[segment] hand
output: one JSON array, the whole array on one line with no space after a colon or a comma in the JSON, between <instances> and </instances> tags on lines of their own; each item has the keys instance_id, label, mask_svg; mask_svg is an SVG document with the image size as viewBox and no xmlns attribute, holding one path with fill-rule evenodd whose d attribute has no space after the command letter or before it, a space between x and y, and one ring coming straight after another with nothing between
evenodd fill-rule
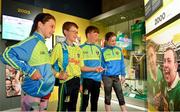
<instances>
[{"instance_id":1,"label":"hand","mask_svg":"<svg viewBox=\"0 0 180 112\"><path fill-rule=\"evenodd\" d=\"M98 72L103 72L105 69L103 67L99 66L95 68L95 71Z\"/></svg>"},{"instance_id":2,"label":"hand","mask_svg":"<svg viewBox=\"0 0 180 112\"><path fill-rule=\"evenodd\" d=\"M59 74L59 79L62 80L66 80L68 77L68 73L63 71L62 70Z\"/></svg>"},{"instance_id":3,"label":"hand","mask_svg":"<svg viewBox=\"0 0 180 112\"><path fill-rule=\"evenodd\" d=\"M42 78L42 76L38 70L36 70L31 77L31 79L36 80L38 80Z\"/></svg>"},{"instance_id":4,"label":"hand","mask_svg":"<svg viewBox=\"0 0 180 112\"><path fill-rule=\"evenodd\" d=\"M162 105L163 105L164 111L168 111L168 103L164 96L161 92L160 92L156 94L153 99L154 101L155 108L157 109Z\"/></svg>"},{"instance_id":5,"label":"hand","mask_svg":"<svg viewBox=\"0 0 180 112\"><path fill-rule=\"evenodd\" d=\"M121 76L120 82L123 84L125 81L125 77L123 76Z\"/></svg>"},{"instance_id":6,"label":"hand","mask_svg":"<svg viewBox=\"0 0 180 112\"><path fill-rule=\"evenodd\" d=\"M160 92L156 94L153 99L154 103L156 109L158 109L159 105L160 107L161 98L161 94L162 96L161 92Z\"/></svg>"},{"instance_id":7,"label":"hand","mask_svg":"<svg viewBox=\"0 0 180 112\"><path fill-rule=\"evenodd\" d=\"M80 93L83 93L83 86L84 85L80 84L80 88L79 89Z\"/></svg>"},{"instance_id":8,"label":"hand","mask_svg":"<svg viewBox=\"0 0 180 112\"><path fill-rule=\"evenodd\" d=\"M57 71L55 69L51 68L51 69L53 73L55 77L57 73Z\"/></svg>"}]
</instances>

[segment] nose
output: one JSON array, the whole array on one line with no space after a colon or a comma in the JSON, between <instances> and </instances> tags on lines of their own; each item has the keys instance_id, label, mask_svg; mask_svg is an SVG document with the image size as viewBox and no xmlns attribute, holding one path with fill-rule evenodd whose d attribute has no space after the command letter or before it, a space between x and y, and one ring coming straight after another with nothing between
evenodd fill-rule
<instances>
[{"instance_id":1,"label":"nose","mask_svg":"<svg viewBox=\"0 0 180 112\"><path fill-rule=\"evenodd\" d=\"M167 67L168 65L166 59L163 64L164 67Z\"/></svg>"}]
</instances>

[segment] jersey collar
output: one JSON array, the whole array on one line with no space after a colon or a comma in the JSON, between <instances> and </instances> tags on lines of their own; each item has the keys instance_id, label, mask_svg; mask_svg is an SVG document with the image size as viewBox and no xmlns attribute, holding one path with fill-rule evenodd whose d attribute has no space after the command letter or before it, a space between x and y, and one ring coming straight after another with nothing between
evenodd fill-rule
<instances>
[{"instance_id":1,"label":"jersey collar","mask_svg":"<svg viewBox=\"0 0 180 112\"><path fill-rule=\"evenodd\" d=\"M107 45L106 47L108 48L112 48L111 49L115 47L116 46L111 46Z\"/></svg>"},{"instance_id":2,"label":"jersey collar","mask_svg":"<svg viewBox=\"0 0 180 112\"><path fill-rule=\"evenodd\" d=\"M45 39L44 38L40 33L36 32L34 32L33 36L34 34L37 38L45 43Z\"/></svg>"},{"instance_id":3,"label":"jersey collar","mask_svg":"<svg viewBox=\"0 0 180 112\"><path fill-rule=\"evenodd\" d=\"M91 43L86 42L84 43L87 45L96 45Z\"/></svg>"}]
</instances>

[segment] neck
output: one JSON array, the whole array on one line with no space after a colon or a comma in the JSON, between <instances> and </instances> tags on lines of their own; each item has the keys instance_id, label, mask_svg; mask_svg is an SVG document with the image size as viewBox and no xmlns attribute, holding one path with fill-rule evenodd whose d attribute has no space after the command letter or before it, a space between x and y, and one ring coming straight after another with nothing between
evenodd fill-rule
<instances>
[{"instance_id":1,"label":"neck","mask_svg":"<svg viewBox=\"0 0 180 112\"><path fill-rule=\"evenodd\" d=\"M45 40L47 38L43 36L40 30L38 30L34 31L41 35Z\"/></svg>"},{"instance_id":2,"label":"neck","mask_svg":"<svg viewBox=\"0 0 180 112\"><path fill-rule=\"evenodd\" d=\"M86 43L90 44L94 44L94 43L88 40L87 41Z\"/></svg>"},{"instance_id":3,"label":"neck","mask_svg":"<svg viewBox=\"0 0 180 112\"><path fill-rule=\"evenodd\" d=\"M174 73L174 75L172 76L174 76L172 80L172 82L171 80L168 84L169 87L171 87L173 83L174 82L176 77L176 73Z\"/></svg>"},{"instance_id":4,"label":"neck","mask_svg":"<svg viewBox=\"0 0 180 112\"><path fill-rule=\"evenodd\" d=\"M66 40L67 44L71 46L73 46L73 42L69 41L71 40Z\"/></svg>"}]
</instances>

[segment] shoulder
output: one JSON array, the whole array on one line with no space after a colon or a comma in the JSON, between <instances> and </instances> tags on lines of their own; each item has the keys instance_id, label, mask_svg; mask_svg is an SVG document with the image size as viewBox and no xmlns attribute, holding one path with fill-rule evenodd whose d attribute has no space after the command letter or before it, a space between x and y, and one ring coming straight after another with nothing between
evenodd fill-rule
<instances>
[{"instance_id":1,"label":"shoulder","mask_svg":"<svg viewBox=\"0 0 180 112\"><path fill-rule=\"evenodd\" d=\"M23 40L16 44L12 46L11 47L11 48L22 47L23 49L28 48L32 48L40 41L33 36L31 36L29 37L24 40Z\"/></svg>"},{"instance_id":2,"label":"shoulder","mask_svg":"<svg viewBox=\"0 0 180 112\"><path fill-rule=\"evenodd\" d=\"M58 43L54 46L57 47L62 47L62 43Z\"/></svg>"},{"instance_id":3,"label":"shoulder","mask_svg":"<svg viewBox=\"0 0 180 112\"><path fill-rule=\"evenodd\" d=\"M102 51L101 47L98 45L94 44L94 46L98 49L100 50L98 51Z\"/></svg>"},{"instance_id":4,"label":"shoulder","mask_svg":"<svg viewBox=\"0 0 180 112\"><path fill-rule=\"evenodd\" d=\"M54 47L53 49L63 50L62 49L62 44L61 43L57 43Z\"/></svg>"},{"instance_id":5,"label":"shoulder","mask_svg":"<svg viewBox=\"0 0 180 112\"><path fill-rule=\"evenodd\" d=\"M103 52L108 49L105 47L100 50Z\"/></svg>"},{"instance_id":6,"label":"shoulder","mask_svg":"<svg viewBox=\"0 0 180 112\"><path fill-rule=\"evenodd\" d=\"M116 46L114 46L114 49L117 49L121 51L122 49L120 47Z\"/></svg>"},{"instance_id":7,"label":"shoulder","mask_svg":"<svg viewBox=\"0 0 180 112\"><path fill-rule=\"evenodd\" d=\"M81 49L81 47L77 45L74 45L74 47L77 51L78 53Z\"/></svg>"},{"instance_id":8,"label":"shoulder","mask_svg":"<svg viewBox=\"0 0 180 112\"><path fill-rule=\"evenodd\" d=\"M81 45L78 47L82 48L87 45L85 43Z\"/></svg>"}]
</instances>

